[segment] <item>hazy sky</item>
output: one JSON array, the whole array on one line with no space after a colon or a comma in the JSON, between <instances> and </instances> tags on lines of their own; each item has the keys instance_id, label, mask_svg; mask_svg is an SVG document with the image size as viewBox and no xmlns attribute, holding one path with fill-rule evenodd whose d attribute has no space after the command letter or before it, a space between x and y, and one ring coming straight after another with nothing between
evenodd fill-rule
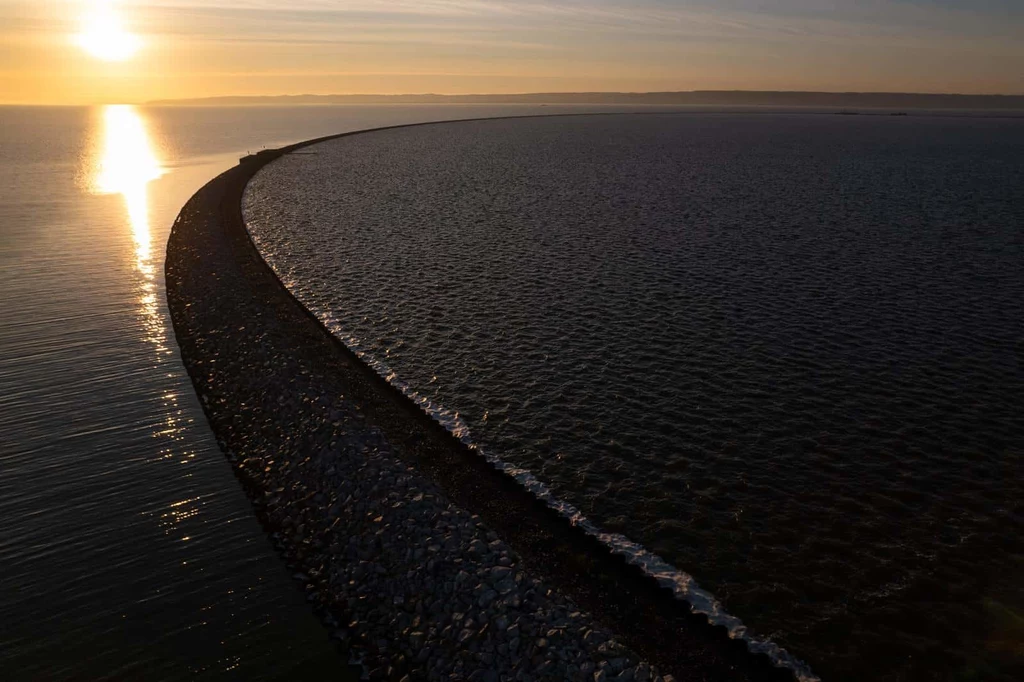
<instances>
[{"instance_id":1,"label":"hazy sky","mask_svg":"<svg viewBox=\"0 0 1024 682\"><path fill-rule=\"evenodd\" d=\"M750 89L1024 93L1024 0L588 0L507 2L499 0L161 0L0 0L0 102L68 103L126 101L235 94L536 92L540 91ZM78 43L84 25L110 4L125 31L137 37L139 50L129 60L108 62L89 55Z\"/></svg>"}]
</instances>

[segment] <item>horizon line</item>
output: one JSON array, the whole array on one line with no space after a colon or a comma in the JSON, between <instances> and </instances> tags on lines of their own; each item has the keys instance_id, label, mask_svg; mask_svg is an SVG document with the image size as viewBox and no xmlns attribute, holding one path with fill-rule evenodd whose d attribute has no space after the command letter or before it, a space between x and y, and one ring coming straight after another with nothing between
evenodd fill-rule
<instances>
[{"instance_id":1,"label":"horizon line","mask_svg":"<svg viewBox=\"0 0 1024 682\"><path fill-rule=\"evenodd\" d=\"M703 89L697 90L617 91L609 90L516 92L512 93L441 93L437 92L401 93L323 93L255 94L215 95L115 102L99 101L71 103L29 102L0 102L0 106L26 106L61 107L96 106L122 104L142 106L167 105L191 103L196 104L248 100L340 99L391 100L402 98L419 99L429 98L451 100L488 98L490 103L526 98L541 98L562 97L577 101L564 101L550 100L530 103L561 104L601 104L632 103L611 101L593 102L580 102L579 98L598 97L606 100L617 97L626 99L684 97L777 97L880 98L885 97L931 99L939 98L993 100L1023 100L1015 103L1024 108L1024 93L981 93L856 90L755 90L733 89Z\"/></svg>"}]
</instances>

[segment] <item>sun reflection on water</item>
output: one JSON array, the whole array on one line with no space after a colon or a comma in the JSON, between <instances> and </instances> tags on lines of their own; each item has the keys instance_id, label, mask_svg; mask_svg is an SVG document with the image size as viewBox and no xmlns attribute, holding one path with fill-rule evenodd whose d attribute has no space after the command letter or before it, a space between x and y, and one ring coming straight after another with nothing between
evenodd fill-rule
<instances>
[{"instance_id":1,"label":"sun reflection on water","mask_svg":"<svg viewBox=\"0 0 1024 682\"><path fill-rule=\"evenodd\" d=\"M137 275L137 304L144 340L155 347L158 368L172 352L168 345L168 327L160 300L159 272L162 261L159 253L154 254L153 237L150 221L149 184L167 174L167 168L158 156L144 116L137 108L127 105L111 105L102 108L97 124L97 146L93 157L90 188L95 195L121 195L124 201L128 228L134 247L131 260ZM159 459L187 463L195 457L195 452L183 447L185 423L176 392L167 392L160 396L164 406L163 422L154 426L152 437L167 440L167 446L161 450ZM179 522L195 514L183 514L172 505L171 516Z\"/></svg>"},{"instance_id":2,"label":"sun reflection on water","mask_svg":"<svg viewBox=\"0 0 1024 682\"><path fill-rule=\"evenodd\" d=\"M159 307L157 292L157 274L153 259L149 211L148 185L168 172L155 153L143 116L134 107L126 105L110 105L102 109L102 140L97 156L92 184L93 191L98 194L121 194L125 202L128 223L135 246L134 265L140 276L138 302L141 317L147 333L146 340L154 344L160 354L167 352L167 329Z\"/></svg>"},{"instance_id":3,"label":"sun reflection on water","mask_svg":"<svg viewBox=\"0 0 1024 682\"><path fill-rule=\"evenodd\" d=\"M147 185L167 173L153 150L144 120L134 107L126 105L113 105L103 108L103 144L94 184L95 192L102 194L122 194L125 200L128 216L137 248L137 256L140 270L145 274L151 274L151 238L149 225Z\"/></svg>"}]
</instances>

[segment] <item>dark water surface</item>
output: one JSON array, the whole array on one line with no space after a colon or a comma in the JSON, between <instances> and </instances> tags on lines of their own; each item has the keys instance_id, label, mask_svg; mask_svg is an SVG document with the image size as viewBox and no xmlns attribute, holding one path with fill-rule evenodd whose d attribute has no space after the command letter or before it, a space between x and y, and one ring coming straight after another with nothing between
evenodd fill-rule
<instances>
[{"instance_id":1,"label":"dark water surface","mask_svg":"<svg viewBox=\"0 0 1024 682\"><path fill-rule=\"evenodd\" d=\"M163 274L164 247L173 218L193 192L247 151L341 131L405 122L536 111L527 107L419 106L168 108L0 108L0 489L0 679L191 679L203 677L302 679L317 665L335 668L340 663L265 536L210 433L179 359L165 305Z\"/></svg>"},{"instance_id":2,"label":"dark water surface","mask_svg":"<svg viewBox=\"0 0 1024 682\"><path fill-rule=\"evenodd\" d=\"M1022 671L1024 442L1021 400L1024 389L1024 120L793 115L674 115L556 118L455 124L373 133L326 143L274 163L256 177L246 197L246 217L261 249L297 296L342 336L385 364L423 396L458 413L477 443L537 476L603 526L641 542L693 576L754 630L785 645L826 679L1013 679Z\"/></svg>"}]
</instances>

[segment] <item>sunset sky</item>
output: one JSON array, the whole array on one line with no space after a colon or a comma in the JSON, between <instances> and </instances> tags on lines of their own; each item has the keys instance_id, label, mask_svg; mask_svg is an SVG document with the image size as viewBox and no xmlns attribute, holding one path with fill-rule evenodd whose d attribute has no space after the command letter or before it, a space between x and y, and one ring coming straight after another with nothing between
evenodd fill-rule
<instances>
[{"instance_id":1,"label":"sunset sky","mask_svg":"<svg viewBox=\"0 0 1024 682\"><path fill-rule=\"evenodd\" d=\"M140 102L160 98L303 93L478 93L732 89L1024 93L1024 0L620 0L555 1L414 0L0 0L0 103L55 103Z\"/></svg>"}]
</instances>

